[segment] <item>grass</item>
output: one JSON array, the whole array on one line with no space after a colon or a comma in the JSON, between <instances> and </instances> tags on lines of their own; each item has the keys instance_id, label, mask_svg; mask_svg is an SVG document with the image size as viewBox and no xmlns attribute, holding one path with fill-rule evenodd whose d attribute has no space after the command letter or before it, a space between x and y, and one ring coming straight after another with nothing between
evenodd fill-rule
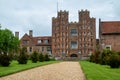
<instances>
[{"instance_id":1,"label":"grass","mask_svg":"<svg viewBox=\"0 0 120 80\"><path fill-rule=\"evenodd\" d=\"M106 65L102 65L93 63L86 61L80 61L81 66L83 70L83 72L84 72L87 79L88 80L120 80L120 68L116 69L118 68L114 69L113 69Z\"/></svg>"},{"instance_id":2,"label":"grass","mask_svg":"<svg viewBox=\"0 0 120 80\"><path fill-rule=\"evenodd\" d=\"M18 72L29 69L36 67L50 64L59 62L61 61L55 61L41 62L33 63L30 61L29 60L27 64L18 64L18 62L16 61L12 61L10 65L8 66L10 67L4 67L0 66L0 77L4 76Z\"/></svg>"}]
</instances>

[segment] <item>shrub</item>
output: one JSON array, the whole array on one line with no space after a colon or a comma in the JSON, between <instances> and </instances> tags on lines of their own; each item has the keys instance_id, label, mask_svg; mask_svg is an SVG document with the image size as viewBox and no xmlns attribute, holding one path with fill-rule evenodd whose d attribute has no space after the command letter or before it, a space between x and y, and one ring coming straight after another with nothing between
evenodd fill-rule
<instances>
[{"instance_id":1,"label":"shrub","mask_svg":"<svg viewBox=\"0 0 120 80\"><path fill-rule=\"evenodd\" d=\"M3 66L9 66L10 65L10 61L11 61L9 56L6 54L1 54L0 57L0 64Z\"/></svg>"},{"instance_id":2,"label":"shrub","mask_svg":"<svg viewBox=\"0 0 120 80\"><path fill-rule=\"evenodd\" d=\"M39 56L39 61L42 62L44 61L44 57L42 53L40 53Z\"/></svg>"},{"instance_id":3,"label":"shrub","mask_svg":"<svg viewBox=\"0 0 120 80\"><path fill-rule=\"evenodd\" d=\"M46 61L50 61L50 59L48 55L49 54L45 54L45 59L44 60Z\"/></svg>"},{"instance_id":4,"label":"shrub","mask_svg":"<svg viewBox=\"0 0 120 80\"><path fill-rule=\"evenodd\" d=\"M20 52L20 56L19 54L18 60L19 64L27 64L27 53L26 55L27 49L23 47L21 51Z\"/></svg>"},{"instance_id":5,"label":"shrub","mask_svg":"<svg viewBox=\"0 0 120 80\"><path fill-rule=\"evenodd\" d=\"M119 68L120 64L120 55L116 54L112 54L114 55L111 55L109 60L109 64L111 68Z\"/></svg>"},{"instance_id":6,"label":"shrub","mask_svg":"<svg viewBox=\"0 0 120 80\"><path fill-rule=\"evenodd\" d=\"M100 64L104 65L108 65L109 63L110 55L114 54L116 52L112 51L111 51L107 49L103 50L103 51L100 55Z\"/></svg>"},{"instance_id":7,"label":"shrub","mask_svg":"<svg viewBox=\"0 0 120 80\"><path fill-rule=\"evenodd\" d=\"M50 58L50 61L56 61L56 59L54 58Z\"/></svg>"},{"instance_id":8,"label":"shrub","mask_svg":"<svg viewBox=\"0 0 120 80\"><path fill-rule=\"evenodd\" d=\"M99 62L101 61L99 59L100 51L96 51L95 53L90 56L90 62L100 63Z\"/></svg>"},{"instance_id":9,"label":"shrub","mask_svg":"<svg viewBox=\"0 0 120 80\"><path fill-rule=\"evenodd\" d=\"M38 53L35 51L36 52L32 53L31 58L32 62L35 63L38 61Z\"/></svg>"}]
</instances>

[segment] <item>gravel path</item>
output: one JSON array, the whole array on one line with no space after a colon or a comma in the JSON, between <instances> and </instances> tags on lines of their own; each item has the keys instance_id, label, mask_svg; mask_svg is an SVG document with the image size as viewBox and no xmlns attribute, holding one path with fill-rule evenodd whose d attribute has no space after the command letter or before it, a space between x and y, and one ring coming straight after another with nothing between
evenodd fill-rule
<instances>
[{"instance_id":1,"label":"gravel path","mask_svg":"<svg viewBox=\"0 0 120 80\"><path fill-rule=\"evenodd\" d=\"M0 80L85 80L84 74L83 73L79 64L79 62L60 62L62 63L58 63L44 66L35 68L33 69L28 70L24 71L14 74L10 75L0 78Z\"/></svg>"}]
</instances>

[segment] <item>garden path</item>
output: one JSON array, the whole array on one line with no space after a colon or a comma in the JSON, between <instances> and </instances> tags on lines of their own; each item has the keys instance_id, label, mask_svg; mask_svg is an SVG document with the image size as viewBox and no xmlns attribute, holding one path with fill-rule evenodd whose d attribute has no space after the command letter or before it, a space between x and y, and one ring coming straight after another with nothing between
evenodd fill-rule
<instances>
[{"instance_id":1,"label":"garden path","mask_svg":"<svg viewBox=\"0 0 120 80\"><path fill-rule=\"evenodd\" d=\"M61 63L52 64L48 65L35 68L28 70L13 74L3 77L0 78L0 80L85 80L85 77L80 66L79 62L59 62Z\"/></svg>"}]
</instances>

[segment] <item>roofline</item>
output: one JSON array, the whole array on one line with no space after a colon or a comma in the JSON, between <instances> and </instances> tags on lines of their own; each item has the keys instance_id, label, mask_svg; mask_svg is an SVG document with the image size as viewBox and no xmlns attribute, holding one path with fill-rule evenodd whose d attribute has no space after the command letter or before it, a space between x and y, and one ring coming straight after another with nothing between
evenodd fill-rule
<instances>
[{"instance_id":1,"label":"roofline","mask_svg":"<svg viewBox=\"0 0 120 80\"><path fill-rule=\"evenodd\" d=\"M36 36L32 38L38 38L38 37L42 38L47 37L52 38L52 36Z\"/></svg>"},{"instance_id":2,"label":"roofline","mask_svg":"<svg viewBox=\"0 0 120 80\"><path fill-rule=\"evenodd\" d=\"M101 21L101 23L108 22L120 22L120 21Z\"/></svg>"}]
</instances>

